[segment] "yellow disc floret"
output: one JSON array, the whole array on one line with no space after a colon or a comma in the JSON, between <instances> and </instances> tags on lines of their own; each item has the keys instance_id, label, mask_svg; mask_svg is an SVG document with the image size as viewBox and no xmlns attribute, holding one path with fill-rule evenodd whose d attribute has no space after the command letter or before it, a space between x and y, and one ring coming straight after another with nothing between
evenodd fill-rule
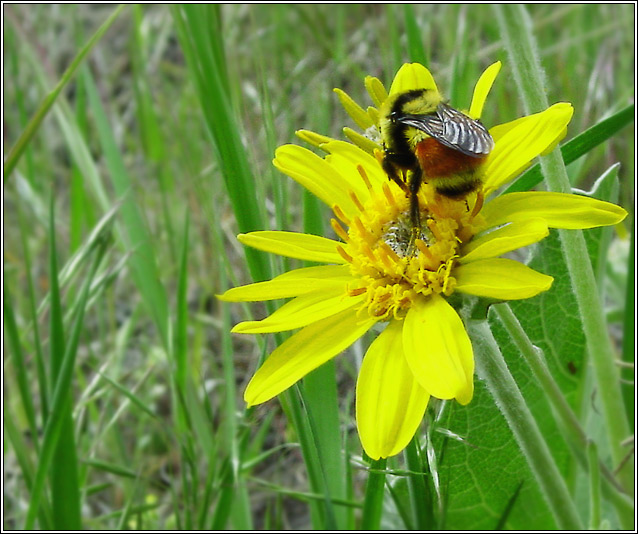
<instances>
[{"instance_id":1,"label":"yellow disc floret","mask_svg":"<svg viewBox=\"0 0 638 534\"><path fill-rule=\"evenodd\" d=\"M473 216L468 201L459 201L443 198L427 185L419 192L422 224L418 234L418 238L414 239L410 215L410 202L402 190L391 183L385 183L381 194L372 192L365 207L357 199L353 198L360 211L354 218L347 220L337 205L334 210L338 218L350 228L347 232L336 219L331 222L336 232L346 243L338 250L350 265L351 273L360 283L348 289L351 296L365 294L366 298L360 311L381 320L401 319L416 299L426 297L435 293L449 295L454 291L455 281L452 272L461 244L471 238L480 229L480 222Z\"/></svg>"}]
</instances>

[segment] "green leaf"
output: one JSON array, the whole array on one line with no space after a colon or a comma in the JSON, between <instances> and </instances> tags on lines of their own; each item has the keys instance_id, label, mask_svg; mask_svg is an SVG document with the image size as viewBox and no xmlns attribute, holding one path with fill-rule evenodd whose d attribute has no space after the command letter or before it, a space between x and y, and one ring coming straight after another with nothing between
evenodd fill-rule
<instances>
[{"instance_id":1,"label":"green leaf","mask_svg":"<svg viewBox=\"0 0 638 534\"><path fill-rule=\"evenodd\" d=\"M524 484L507 520L507 528L549 528L553 521L538 487L505 423L482 383L478 382L474 399L467 409L453 408L447 428L465 438L467 443L448 442L441 470L449 472L449 487L447 529L495 528L500 515L505 512L510 499L520 483ZM557 233L553 232L536 247L530 267L554 277L552 289L532 299L511 302L510 306L534 344L543 350L549 369L573 409L579 412L584 391L584 366L586 346L582 327ZM571 454L550 414L551 410L543 392L535 382L507 333L496 320L490 324L508 365L532 411L559 467L566 477L576 469ZM586 235L594 264L606 256L602 235L607 229L587 230ZM601 178L597 192L611 191L615 166ZM524 260L522 253L517 259Z\"/></svg>"}]
</instances>

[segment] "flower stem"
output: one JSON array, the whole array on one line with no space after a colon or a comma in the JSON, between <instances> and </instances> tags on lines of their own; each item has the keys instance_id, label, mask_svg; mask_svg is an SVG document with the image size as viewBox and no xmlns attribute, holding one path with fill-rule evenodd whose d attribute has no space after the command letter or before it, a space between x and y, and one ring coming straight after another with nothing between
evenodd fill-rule
<instances>
[{"instance_id":1,"label":"flower stem","mask_svg":"<svg viewBox=\"0 0 638 534\"><path fill-rule=\"evenodd\" d=\"M387 459L383 458L378 460L373 460L370 465L370 469L366 486L362 517L361 530L379 530L382 515L385 480L385 470Z\"/></svg>"},{"instance_id":2,"label":"flower stem","mask_svg":"<svg viewBox=\"0 0 638 534\"><path fill-rule=\"evenodd\" d=\"M580 519L562 476L556 465L549 449L518 387L505 362L486 320L469 320L468 327L477 355L476 361L477 373L486 383L496 403L506 420L526 459L531 470L539 484L559 528L570 530L583 528Z\"/></svg>"},{"instance_id":3,"label":"flower stem","mask_svg":"<svg viewBox=\"0 0 638 534\"><path fill-rule=\"evenodd\" d=\"M545 393L557 417L557 423L568 439L569 444L574 455L583 468L590 470L591 460L591 455L586 456L585 452L590 446L590 442L577 417L567 402L559 387L549 371L539 348L533 345L520 323L508 304L504 303L492 306L492 310L503 325L511 338L533 372L536 379ZM633 504L608 468L599 459L596 468L603 476L603 491L606 498L612 502L624 528L632 528L633 522Z\"/></svg>"},{"instance_id":4,"label":"flower stem","mask_svg":"<svg viewBox=\"0 0 638 534\"><path fill-rule=\"evenodd\" d=\"M423 464L421 460L416 435L414 436L406 448L406 458L408 467L412 474L408 479L408 486L413 512L413 516L417 530L431 530L434 526L432 520L428 521L428 500L425 478L423 472ZM429 511L433 510L430 504Z\"/></svg>"},{"instance_id":5,"label":"flower stem","mask_svg":"<svg viewBox=\"0 0 638 534\"><path fill-rule=\"evenodd\" d=\"M613 463L620 466L625 454L621 444L630 433L628 422L620 388L619 371L615 364L614 351L609 335L591 263L583 260L589 257L582 231L562 230L559 234L566 263L569 270L573 290L578 304L589 353L596 377L599 396L605 416ZM510 56L515 78L527 112L536 112L548 107L540 64L528 14L524 6L511 4L495 7L507 51ZM551 191L569 193L571 189L565 166L559 151L554 151L541 159L541 169ZM626 491L633 494L633 459L625 464L618 476Z\"/></svg>"}]
</instances>

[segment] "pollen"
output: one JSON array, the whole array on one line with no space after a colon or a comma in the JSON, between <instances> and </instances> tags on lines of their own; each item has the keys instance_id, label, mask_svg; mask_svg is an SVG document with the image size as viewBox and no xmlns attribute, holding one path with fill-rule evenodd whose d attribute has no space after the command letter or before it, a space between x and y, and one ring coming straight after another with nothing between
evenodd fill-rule
<instances>
[{"instance_id":1,"label":"pollen","mask_svg":"<svg viewBox=\"0 0 638 534\"><path fill-rule=\"evenodd\" d=\"M435 294L451 295L456 283L452 272L460 253L461 245L481 229L482 221L473 208L479 200L471 198L462 201L441 197L434 188L425 183L419 192L419 199L421 228L412 229L409 198L395 183L385 183L380 191L370 188L370 198L363 203L356 199L355 204L359 212L350 216L347 231L333 219L332 224L335 231L344 242L339 248L339 253L350 265L351 274L359 280L357 288L350 291L351 295L366 295L359 312L383 320L402 319L415 301L423 296ZM335 213L336 217L345 223L343 213Z\"/></svg>"}]
</instances>

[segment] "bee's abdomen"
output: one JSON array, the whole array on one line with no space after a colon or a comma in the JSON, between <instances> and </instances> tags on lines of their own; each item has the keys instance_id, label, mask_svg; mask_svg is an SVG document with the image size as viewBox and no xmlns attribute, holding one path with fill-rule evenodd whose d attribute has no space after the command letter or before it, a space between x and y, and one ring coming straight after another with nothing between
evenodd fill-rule
<instances>
[{"instance_id":1,"label":"bee's abdomen","mask_svg":"<svg viewBox=\"0 0 638 534\"><path fill-rule=\"evenodd\" d=\"M458 151L443 145L433 138L427 138L417 144L415 152L421 167L426 178L441 178L470 173L484 161L486 156L470 156Z\"/></svg>"}]
</instances>

